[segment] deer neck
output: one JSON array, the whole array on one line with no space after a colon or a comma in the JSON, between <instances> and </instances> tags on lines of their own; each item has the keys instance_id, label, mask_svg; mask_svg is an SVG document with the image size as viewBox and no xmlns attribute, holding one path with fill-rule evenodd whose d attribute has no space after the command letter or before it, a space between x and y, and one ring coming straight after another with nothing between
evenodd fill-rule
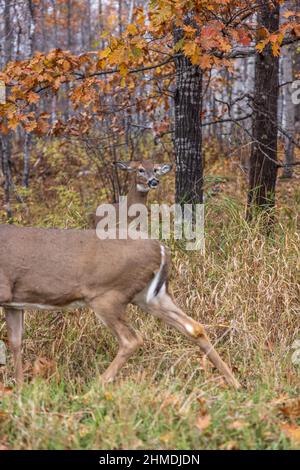
<instances>
[{"instance_id":1,"label":"deer neck","mask_svg":"<svg viewBox=\"0 0 300 470\"><path fill-rule=\"evenodd\" d=\"M127 197L128 208L129 207L133 204L142 204L146 205L149 190L144 192L137 189L137 185L135 181L131 184Z\"/></svg>"}]
</instances>

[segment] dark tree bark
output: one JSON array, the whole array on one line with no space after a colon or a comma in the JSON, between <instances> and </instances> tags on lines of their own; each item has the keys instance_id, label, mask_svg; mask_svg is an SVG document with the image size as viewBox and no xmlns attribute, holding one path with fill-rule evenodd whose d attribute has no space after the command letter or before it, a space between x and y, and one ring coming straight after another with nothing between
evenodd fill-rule
<instances>
[{"instance_id":1,"label":"dark tree bark","mask_svg":"<svg viewBox=\"0 0 300 470\"><path fill-rule=\"evenodd\" d=\"M73 1L71 0L67 0L66 5L66 11L67 19L66 17L67 27L67 50L72 52L73 48L72 28L73 10ZM64 116L66 122L70 117L71 112L70 107L69 96L70 88L70 84L67 82L65 85L65 92L66 96L64 102Z\"/></svg>"},{"instance_id":2,"label":"dark tree bark","mask_svg":"<svg viewBox=\"0 0 300 470\"><path fill-rule=\"evenodd\" d=\"M25 188L29 188L30 168L30 155L31 145L30 147L31 139L31 134L27 132L25 132L24 145L24 151L23 149L24 155L23 176L23 178L22 183Z\"/></svg>"},{"instance_id":3,"label":"dark tree bark","mask_svg":"<svg viewBox=\"0 0 300 470\"><path fill-rule=\"evenodd\" d=\"M28 30L28 58L32 57L36 48L36 16L37 12L33 0L28 0L27 4L28 4L29 21ZM31 139L31 134L25 131L24 137L23 156L23 175L22 182L23 186L27 188L29 187L30 169L30 157L31 145L30 147ZM33 111L33 107L30 107L30 110Z\"/></svg>"},{"instance_id":4,"label":"dark tree bark","mask_svg":"<svg viewBox=\"0 0 300 470\"><path fill-rule=\"evenodd\" d=\"M28 30L28 57L31 57L36 46L36 8L34 4L33 0L28 0L27 4L28 4L29 19Z\"/></svg>"},{"instance_id":5,"label":"dark tree bark","mask_svg":"<svg viewBox=\"0 0 300 470\"><path fill-rule=\"evenodd\" d=\"M258 53L256 57L255 70L254 108L253 119L253 141L250 160L248 204L248 219L252 218L257 209L262 209L268 211L272 210L275 204L275 192L278 166L277 165L277 123L278 107L279 85L279 58L274 56L271 49L271 46L267 46L262 53ZM258 15L258 23L272 32L278 31L279 26L279 17L280 13L279 2L271 9L268 2L260 0L260 9Z\"/></svg>"},{"instance_id":6,"label":"dark tree bark","mask_svg":"<svg viewBox=\"0 0 300 470\"><path fill-rule=\"evenodd\" d=\"M12 214L10 202L11 190L12 185L11 164L11 134L10 132L0 135L0 152L1 156L0 160L1 166L1 171L4 177L4 203L7 216L8 220L12 219ZM13 42L12 39L11 16L12 12L11 10L12 4L11 0L5 0L4 7L4 51L3 66L9 62L12 58L12 46Z\"/></svg>"},{"instance_id":7,"label":"dark tree bark","mask_svg":"<svg viewBox=\"0 0 300 470\"><path fill-rule=\"evenodd\" d=\"M296 46L295 51L293 65L293 70L294 76L298 75L300 71L300 52ZM297 130L298 133L300 129L300 103L299 103L295 105L295 118Z\"/></svg>"},{"instance_id":8,"label":"dark tree bark","mask_svg":"<svg viewBox=\"0 0 300 470\"><path fill-rule=\"evenodd\" d=\"M10 203L11 189L12 185L11 164L11 139L9 134L5 134L7 135L1 137L0 144L0 159L1 167L0 180L2 172L4 179L3 184L4 182L4 205L6 212L8 220L11 220L12 216L12 212Z\"/></svg>"},{"instance_id":9,"label":"dark tree bark","mask_svg":"<svg viewBox=\"0 0 300 470\"><path fill-rule=\"evenodd\" d=\"M174 141L176 161L176 202L182 204L198 204L203 202L203 167L202 144L201 114L202 106L202 71L198 66L192 65L190 60L181 55L175 58L176 73L175 108L175 132ZM182 37L182 32L180 28L175 28L174 33L174 39L177 43Z\"/></svg>"}]
</instances>

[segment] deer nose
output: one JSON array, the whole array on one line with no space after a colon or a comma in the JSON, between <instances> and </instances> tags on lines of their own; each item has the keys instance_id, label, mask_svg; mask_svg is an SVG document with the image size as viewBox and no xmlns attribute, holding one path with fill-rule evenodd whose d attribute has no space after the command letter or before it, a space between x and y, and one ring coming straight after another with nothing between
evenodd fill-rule
<instances>
[{"instance_id":1,"label":"deer nose","mask_svg":"<svg viewBox=\"0 0 300 470\"><path fill-rule=\"evenodd\" d=\"M159 182L156 178L153 178L149 180L148 183L148 184L150 188L154 188L158 186Z\"/></svg>"}]
</instances>

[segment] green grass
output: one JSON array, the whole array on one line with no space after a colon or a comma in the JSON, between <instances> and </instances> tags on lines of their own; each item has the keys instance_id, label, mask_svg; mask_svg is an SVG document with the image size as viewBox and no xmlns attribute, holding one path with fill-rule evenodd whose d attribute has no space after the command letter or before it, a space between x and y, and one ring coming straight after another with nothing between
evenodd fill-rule
<instances>
[{"instance_id":1,"label":"green grass","mask_svg":"<svg viewBox=\"0 0 300 470\"><path fill-rule=\"evenodd\" d=\"M190 390L183 391L184 385L174 377L174 381L125 380L104 389L95 382L87 384L83 390L70 383L38 380L24 388L21 395L8 395L3 399L0 407L1 425L1 439L9 448L28 449L203 449L288 449L292 447L280 429L282 418L272 402L275 396L268 387L261 384L250 392L246 391L234 392L206 384L203 389L196 378L190 384ZM211 421L208 427L201 432L196 425L196 418L204 409L211 415ZM285 390L292 395L294 390Z\"/></svg>"}]
</instances>

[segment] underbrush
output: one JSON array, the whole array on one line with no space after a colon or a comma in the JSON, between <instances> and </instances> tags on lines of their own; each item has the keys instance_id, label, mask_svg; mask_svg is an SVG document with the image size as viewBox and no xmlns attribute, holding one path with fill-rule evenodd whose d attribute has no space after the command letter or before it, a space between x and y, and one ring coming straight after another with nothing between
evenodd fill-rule
<instances>
[{"instance_id":1,"label":"underbrush","mask_svg":"<svg viewBox=\"0 0 300 470\"><path fill-rule=\"evenodd\" d=\"M97 378L112 359L117 349L116 341L105 328L98 324L92 312L84 310L65 313L26 313L26 335L24 341L24 353L26 384L20 395L14 391L11 363L0 369L0 377L3 385L0 389L0 448L45 449L126 449L206 449L277 449L300 448L300 414L299 385L300 365L292 345L300 338L299 274L300 262L299 218L300 200L296 190L286 199L285 188L277 210L275 231L269 237L261 233L259 220L251 226L245 222L242 192L243 184L231 175L223 192L207 200L205 223L206 254L184 251L180 244L171 243L173 258L171 289L180 306L190 315L203 323L222 357L230 364L244 388L238 392L231 391L197 349L179 334L133 307L128 312L131 322L144 336L144 346L123 369L118 380L104 389ZM74 175L65 187L61 182L46 186L37 184L24 196L29 211L17 210L16 222L28 225L86 227L86 211L94 197L89 188L93 185L82 182ZM2 318L0 326L0 338L6 341L6 329ZM287 411L298 407L298 412Z\"/></svg>"}]
</instances>

